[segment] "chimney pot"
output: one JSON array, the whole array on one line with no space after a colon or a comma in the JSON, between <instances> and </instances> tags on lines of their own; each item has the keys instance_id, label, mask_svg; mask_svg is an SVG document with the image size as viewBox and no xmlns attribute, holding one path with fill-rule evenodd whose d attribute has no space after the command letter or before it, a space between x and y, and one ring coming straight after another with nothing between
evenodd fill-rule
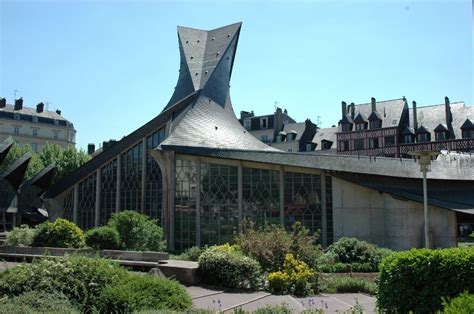
<instances>
[{"instance_id":1,"label":"chimney pot","mask_svg":"<svg viewBox=\"0 0 474 314\"><path fill-rule=\"evenodd\" d=\"M21 98L15 100L14 110L22 110L23 106L23 99Z\"/></svg>"},{"instance_id":2,"label":"chimney pot","mask_svg":"<svg viewBox=\"0 0 474 314\"><path fill-rule=\"evenodd\" d=\"M342 118L344 118L344 117L347 113L347 105L345 101L342 101L341 104L342 114Z\"/></svg>"},{"instance_id":3,"label":"chimney pot","mask_svg":"<svg viewBox=\"0 0 474 314\"><path fill-rule=\"evenodd\" d=\"M95 144L91 143L89 143L88 146L87 151L89 155L90 155L95 152Z\"/></svg>"},{"instance_id":4,"label":"chimney pot","mask_svg":"<svg viewBox=\"0 0 474 314\"><path fill-rule=\"evenodd\" d=\"M38 113L42 113L44 110L44 104L45 103L41 102L37 104L36 112Z\"/></svg>"},{"instance_id":5,"label":"chimney pot","mask_svg":"<svg viewBox=\"0 0 474 314\"><path fill-rule=\"evenodd\" d=\"M371 99L371 108L372 112L375 112L376 110L376 100L373 96Z\"/></svg>"},{"instance_id":6,"label":"chimney pot","mask_svg":"<svg viewBox=\"0 0 474 314\"><path fill-rule=\"evenodd\" d=\"M4 98L0 98L0 108L5 108L6 106L6 99Z\"/></svg>"}]
</instances>

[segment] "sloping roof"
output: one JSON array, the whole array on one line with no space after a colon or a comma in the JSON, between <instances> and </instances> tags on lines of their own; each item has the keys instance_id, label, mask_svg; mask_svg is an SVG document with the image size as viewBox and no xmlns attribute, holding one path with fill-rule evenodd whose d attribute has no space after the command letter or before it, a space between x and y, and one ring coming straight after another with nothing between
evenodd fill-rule
<instances>
[{"instance_id":1,"label":"sloping roof","mask_svg":"<svg viewBox=\"0 0 474 314\"><path fill-rule=\"evenodd\" d=\"M396 99L376 102L376 110L382 120L382 128L395 127L399 125L406 102L403 98L399 99ZM354 118L360 113L365 117L369 117L372 112L372 107L371 103L367 103L363 104L359 104L355 105Z\"/></svg>"},{"instance_id":2,"label":"sloping roof","mask_svg":"<svg viewBox=\"0 0 474 314\"><path fill-rule=\"evenodd\" d=\"M324 170L376 175L394 177L421 178L420 167L418 163L411 159L380 157L321 154L290 153L284 152L237 150L219 150L193 147L167 147L165 148L179 153L248 161L267 163L300 167L320 169ZM474 176L474 157L467 154L459 155L440 155L437 160L433 161L431 167L431 171L428 175L428 179L449 180L466 180L471 181Z\"/></svg>"},{"instance_id":3,"label":"sloping roof","mask_svg":"<svg viewBox=\"0 0 474 314\"><path fill-rule=\"evenodd\" d=\"M24 107L20 110L14 110L14 106L10 104L6 104L6 107L2 108L0 108L0 111L7 112L16 113L33 116L42 117L57 120L68 121L68 120L54 111L44 111L40 113L36 112L36 108L31 108L23 106Z\"/></svg>"},{"instance_id":4,"label":"sloping roof","mask_svg":"<svg viewBox=\"0 0 474 314\"><path fill-rule=\"evenodd\" d=\"M293 132L292 131L296 132L296 135L295 140L299 140L304 132L306 127L305 122L301 122L299 123L291 123L285 124L282 131L288 134L289 133Z\"/></svg>"},{"instance_id":5,"label":"sloping roof","mask_svg":"<svg viewBox=\"0 0 474 314\"><path fill-rule=\"evenodd\" d=\"M418 126L423 125L431 134L433 140L435 137L434 130L440 123L446 125L445 110L445 104L439 104L429 106L417 107L417 114ZM467 118L473 120L474 120L474 106L466 106L464 102L454 102L450 103L452 118L452 124L456 140L462 138L462 132L461 127ZM414 127L412 117L410 120L410 126ZM413 110L411 107L410 112L410 116L413 117Z\"/></svg>"},{"instance_id":6,"label":"sloping roof","mask_svg":"<svg viewBox=\"0 0 474 314\"><path fill-rule=\"evenodd\" d=\"M331 149L333 149L337 148L337 137L338 127L333 127L329 128L324 128L318 129L313 139L313 143L317 144L316 149L317 150L321 150L322 146L321 141L325 140L333 142Z\"/></svg>"},{"instance_id":7,"label":"sloping roof","mask_svg":"<svg viewBox=\"0 0 474 314\"><path fill-rule=\"evenodd\" d=\"M9 136L2 142L0 142L0 166L6 157L7 156L9 151L13 144L13 139Z\"/></svg>"},{"instance_id":8,"label":"sloping roof","mask_svg":"<svg viewBox=\"0 0 474 314\"><path fill-rule=\"evenodd\" d=\"M470 121L471 120L467 118L463 124L461 125L461 129L469 129L474 128L474 124Z\"/></svg>"}]
</instances>

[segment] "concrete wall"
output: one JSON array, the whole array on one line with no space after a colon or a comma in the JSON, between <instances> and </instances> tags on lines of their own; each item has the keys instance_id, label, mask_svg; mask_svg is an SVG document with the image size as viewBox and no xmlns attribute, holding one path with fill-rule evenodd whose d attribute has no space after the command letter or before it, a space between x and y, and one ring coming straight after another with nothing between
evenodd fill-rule
<instances>
[{"instance_id":1,"label":"concrete wall","mask_svg":"<svg viewBox=\"0 0 474 314\"><path fill-rule=\"evenodd\" d=\"M394 198L390 195L370 189L333 177L332 181L333 213L334 241L344 236L357 238L380 246L398 250L402 250L417 247L423 247L423 204L411 201ZM429 206L430 227L431 241L433 247L448 247L456 245L456 212L433 206Z\"/></svg>"}]
</instances>

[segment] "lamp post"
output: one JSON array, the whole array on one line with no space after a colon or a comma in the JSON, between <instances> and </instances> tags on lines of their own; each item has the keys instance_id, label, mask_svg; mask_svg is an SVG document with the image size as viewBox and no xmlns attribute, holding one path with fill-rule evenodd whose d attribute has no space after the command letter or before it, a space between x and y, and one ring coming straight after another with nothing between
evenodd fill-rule
<instances>
[{"instance_id":1,"label":"lamp post","mask_svg":"<svg viewBox=\"0 0 474 314\"><path fill-rule=\"evenodd\" d=\"M414 156L418 156L419 158L420 171L422 172L423 176L423 192L424 214L424 236L425 248L430 248L429 233L429 218L428 213L427 190L427 172L431 171L430 167L431 165L431 160L433 156L439 155L439 152L435 151L414 151L407 154Z\"/></svg>"}]
</instances>

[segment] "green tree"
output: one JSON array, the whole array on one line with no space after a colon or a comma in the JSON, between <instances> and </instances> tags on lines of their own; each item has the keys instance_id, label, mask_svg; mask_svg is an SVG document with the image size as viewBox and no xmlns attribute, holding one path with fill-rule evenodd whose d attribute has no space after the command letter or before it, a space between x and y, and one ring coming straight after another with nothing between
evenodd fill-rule
<instances>
[{"instance_id":1,"label":"green tree","mask_svg":"<svg viewBox=\"0 0 474 314\"><path fill-rule=\"evenodd\" d=\"M90 159L90 156L86 154L86 152L69 146L65 148L61 148L60 146L53 144L47 144L42 150L39 155L39 159L40 159L44 166L46 166L54 162L56 164L56 168L55 177L53 178L53 182L57 182L57 180L66 174L76 169L85 163Z\"/></svg>"},{"instance_id":2,"label":"green tree","mask_svg":"<svg viewBox=\"0 0 474 314\"><path fill-rule=\"evenodd\" d=\"M11 148L5 160L0 166L0 173L2 173L11 165L22 156L27 153L31 153L31 158L27 169L24 177L24 181L31 179L35 175L44 168L44 166L38 155L34 152L31 149L28 145L22 145L14 144Z\"/></svg>"}]
</instances>

